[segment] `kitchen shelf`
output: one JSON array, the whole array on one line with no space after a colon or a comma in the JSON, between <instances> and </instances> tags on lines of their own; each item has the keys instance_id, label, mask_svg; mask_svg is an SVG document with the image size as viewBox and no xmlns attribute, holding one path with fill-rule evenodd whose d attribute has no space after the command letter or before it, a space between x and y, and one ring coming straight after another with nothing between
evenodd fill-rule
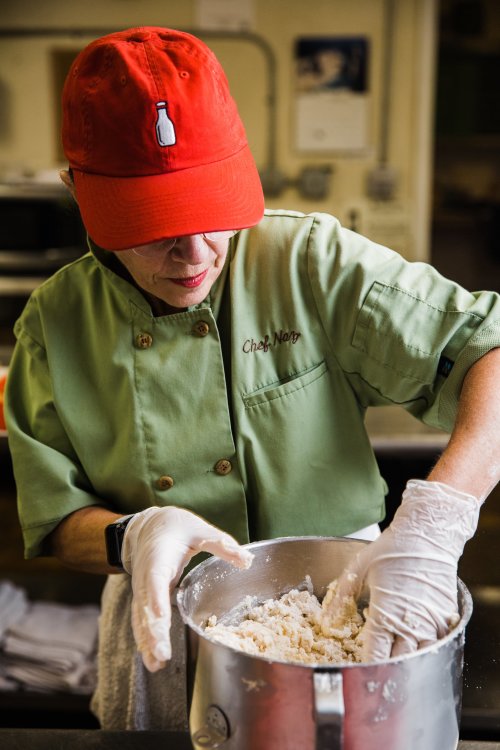
<instances>
[{"instance_id":1,"label":"kitchen shelf","mask_svg":"<svg viewBox=\"0 0 500 750\"><path fill-rule=\"evenodd\" d=\"M398 456L427 456L432 452L439 454L444 450L449 440L449 434L418 434L396 433L392 435L372 435L370 439L373 449L379 456L392 455L396 460Z\"/></svg>"},{"instance_id":2,"label":"kitchen shelf","mask_svg":"<svg viewBox=\"0 0 500 750\"><path fill-rule=\"evenodd\" d=\"M4 750L54 750L115 750L125 750L189 750L193 749L188 733L159 731L117 731L57 729L6 729L0 731L0 747ZM476 746L471 744L463 747L459 745L459 750L476 750Z\"/></svg>"},{"instance_id":3,"label":"kitchen shelf","mask_svg":"<svg viewBox=\"0 0 500 750\"><path fill-rule=\"evenodd\" d=\"M159 731L118 731L55 729L5 729L0 731L0 747L4 750L55 750L115 750L119 748L123 750L156 750L160 748L164 750L192 750L192 746L188 733ZM498 742L462 741L458 742L458 750L498 750Z\"/></svg>"},{"instance_id":4,"label":"kitchen shelf","mask_svg":"<svg viewBox=\"0 0 500 750\"><path fill-rule=\"evenodd\" d=\"M46 280L46 277L34 276L2 276L0 279L0 296L26 296L32 293L42 282Z\"/></svg>"},{"instance_id":5,"label":"kitchen shelf","mask_svg":"<svg viewBox=\"0 0 500 750\"><path fill-rule=\"evenodd\" d=\"M70 204L71 200L66 188L60 181L54 180L54 182L37 182L33 180L26 180L18 183L0 183L0 198L4 199L49 200L53 201L55 197Z\"/></svg>"},{"instance_id":6,"label":"kitchen shelf","mask_svg":"<svg viewBox=\"0 0 500 750\"><path fill-rule=\"evenodd\" d=\"M26 271L41 273L48 275L57 270L63 265L71 262L75 260L86 251L80 247L74 246L59 248L48 248L35 250L3 249L0 250L0 273L7 274L13 272L17 275Z\"/></svg>"},{"instance_id":7,"label":"kitchen shelf","mask_svg":"<svg viewBox=\"0 0 500 750\"><path fill-rule=\"evenodd\" d=\"M9 345L4 345L0 344L0 366L6 366L9 364L12 354L14 348L13 344Z\"/></svg>"}]
</instances>

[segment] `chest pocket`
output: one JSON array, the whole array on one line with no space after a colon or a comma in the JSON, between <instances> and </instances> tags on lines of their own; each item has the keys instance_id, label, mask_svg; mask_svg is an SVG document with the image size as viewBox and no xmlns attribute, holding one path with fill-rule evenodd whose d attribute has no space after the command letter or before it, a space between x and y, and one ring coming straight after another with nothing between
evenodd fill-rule
<instances>
[{"instance_id":1,"label":"chest pocket","mask_svg":"<svg viewBox=\"0 0 500 750\"><path fill-rule=\"evenodd\" d=\"M324 375L328 369L325 362L321 362L301 372L293 374L277 383L271 384L243 397L244 405L246 409L269 403L277 399L283 398L292 394L299 390L306 388Z\"/></svg>"}]
</instances>

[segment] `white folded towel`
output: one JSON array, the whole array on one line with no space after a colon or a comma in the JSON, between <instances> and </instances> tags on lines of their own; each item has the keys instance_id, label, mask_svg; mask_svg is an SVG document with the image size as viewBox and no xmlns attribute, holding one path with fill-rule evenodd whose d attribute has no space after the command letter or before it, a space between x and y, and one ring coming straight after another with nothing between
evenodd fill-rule
<instances>
[{"instance_id":1,"label":"white folded towel","mask_svg":"<svg viewBox=\"0 0 500 750\"><path fill-rule=\"evenodd\" d=\"M75 653L82 655L88 655L94 648L96 643L99 612L99 607L93 604L75 606L37 601L31 604L23 618L17 621L6 634L5 641L5 653L10 653L9 643L24 644L26 658L39 658L40 651L46 648L70 654ZM19 655L18 651L14 652Z\"/></svg>"},{"instance_id":2,"label":"white folded towel","mask_svg":"<svg viewBox=\"0 0 500 750\"><path fill-rule=\"evenodd\" d=\"M100 608L95 605L83 605L73 606L41 601L30 602L26 601L26 606L23 612L4 633L2 647L3 657L0 663L0 689L7 689L13 680L31 690L48 691L68 691L87 694L92 693L96 682L96 651Z\"/></svg>"},{"instance_id":3,"label":"white folded towel","mask_svg":"<svg viewBox=\"0 0 500 750\"><path fill-rule=\"evenodd\" d=\"M16 586L8 580L0 580L0 642L2 641L5 631L19 622L27 612L29 605L25 590Z\"/></svg>"},{"instance_id":4,"label":"white folded towel","mask_svg":"<svg viewBox=\"0 0 500 750\"><path fill-rule=\"evenodd\" d=\"M4 659L0 653L0 691L4 692L9 691L14 691L19 689L19 683L12 679L10 679L6 673L6 664Z\"/></svg>"},{"instance_id":5,"label":"white folded towel","mask_svg":"<svg viewBox=\"0 0 500 750\"><path fill-rule=\"evenodd\" d=\"M15 680L31 690L46 692L69 692L83 694L91 694L95 688L96 682L96 667L94 659L84 661L77 667L65 672L55 671L42 663L14 662L4 665L5 680Z\"/></svg>"}]
</instances>

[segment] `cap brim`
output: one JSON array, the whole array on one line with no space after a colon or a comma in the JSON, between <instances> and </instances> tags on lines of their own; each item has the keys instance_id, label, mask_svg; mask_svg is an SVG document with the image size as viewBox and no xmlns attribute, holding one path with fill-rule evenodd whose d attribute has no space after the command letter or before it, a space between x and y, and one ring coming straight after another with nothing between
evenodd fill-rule
<instances>
[{"instance_id":1,"label":"cap brim","mask_svg":"<svg viewBox=\"0 0 500 750\"><path fill-rule=\"evenodd\" d=\"M89 235L96 244L105 249L118 251L150 243L164 238L212 231L247 228L258 223L263 215L264 201L261 183L250 149L246 145L241 151L225 160L165 174L125 178L101 176L73 169L76 194L83 222Z\"/></svg>"}]
</instances>

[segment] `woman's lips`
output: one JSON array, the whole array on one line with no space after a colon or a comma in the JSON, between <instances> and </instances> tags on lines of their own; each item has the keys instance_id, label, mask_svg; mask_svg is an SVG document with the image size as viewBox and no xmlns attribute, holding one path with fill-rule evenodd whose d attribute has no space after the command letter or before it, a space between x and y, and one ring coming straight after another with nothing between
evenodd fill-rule
<instances>
[{"instance_id":1,"label":"woman's lips","mask_svg":"<svg viewBox=\"0 0 500 750\"><path fill-rule=\"evenodd\" d=\"M202 284L208 272L208 268L206 270L196 276L183 278L172 278L169 280L178 285L188 288L194 288Z\"/></svg>"}]
</instances>

